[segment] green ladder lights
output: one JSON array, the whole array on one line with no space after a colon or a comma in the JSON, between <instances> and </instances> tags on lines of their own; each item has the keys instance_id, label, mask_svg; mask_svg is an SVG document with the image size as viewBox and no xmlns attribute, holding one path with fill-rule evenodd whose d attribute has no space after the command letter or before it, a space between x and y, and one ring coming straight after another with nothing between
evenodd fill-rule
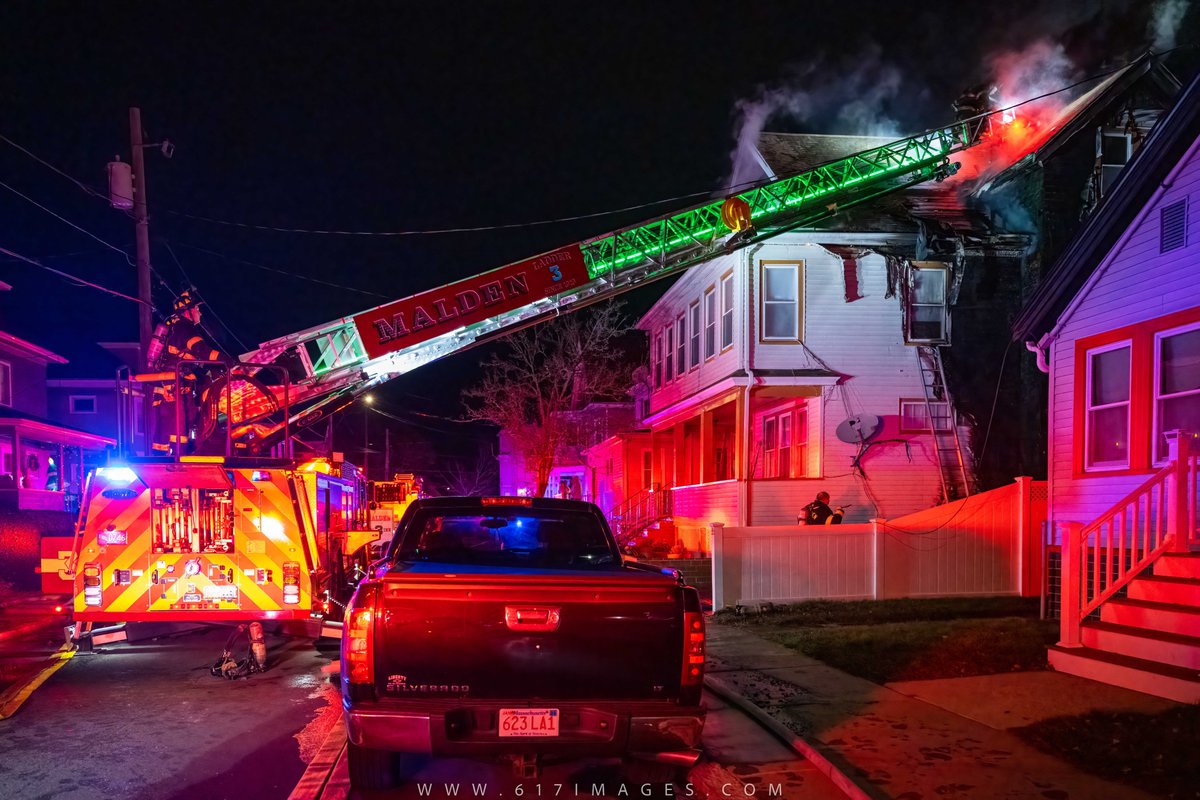
<instances>
[{"instance_id":1,"label":"green ladder lights","mask_svg":"<svg viewBox=\"0 0 1200 800\"><path fill-rule=\"evenodd\" d=\"M748 205L751 219L757 227L769 226L777 215L801 213L833 195L879 181L900 177L943 161L951 154L976 144L985 119L964 122L894 142L823 165L797 175L761 184L735 195ZM586 241L581 246L591 278L612 277L624 268L650 260L665 268L673 251L710 248L731 232L722 222L721 211L726 198L699 206Z\"/></svg>"},{"instance_id":2,"label":"green ladder lights","mask_svg":"<svg viewBox=\"0 0 1200 800\"><path fill-rule=\"evenodd\" d=\"M849 156L782 179L764 181L741 192L579 243L589 280L583 285L377 358L369 358L351 316L265 343L257 350L242 357L244 363L272 364L288 352L294 353L308 375L293 384L296 399L309 410L297 413L297 419L325 407L340 407L367 388L512 329L535 322L548 315L583 307L745 246L824 219L844 209L923 181L945 178L958 168L947 157L976 145L989 124L991 115L983 115ZM728 203L737 203L736 225L721 216Z\"/></svg>"}]
</instances>

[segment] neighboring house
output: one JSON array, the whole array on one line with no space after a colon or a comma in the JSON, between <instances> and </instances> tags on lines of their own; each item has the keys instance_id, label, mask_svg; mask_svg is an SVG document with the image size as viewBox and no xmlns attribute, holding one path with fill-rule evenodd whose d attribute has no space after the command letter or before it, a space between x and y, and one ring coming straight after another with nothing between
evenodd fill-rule
<instances>
[{"instance_id":1,"label":"neighboring house","mask_svg":"<svg viewBox=\"0 0 1200 800\"><path fill-rule=\"evenodd\" d=\"M135 342L65 342L57 347L71 359L66 363L50 365L47 376L47 416L61 423L113 439L119 439L117 373L123 367L131 367L138 362L139 345ZM128 405L136 415L134 422L141 433L141 404L132 403Z\"/></svg>"},{"instance_id":2,"label":"neighboring house","mask_svg":"<svg viewBox=\"0 0 1200 800\"><path fill-rule=\"evenodd\" d=\"M1004 133L1003 144L988 143L953 158L965 166L954 180L919 186L843 212L812 229L783 234L762 245L690 269L638 323L650 339L651 392L642 427L649 430L653 483L674 487L672 516L685 547L707 550L703 538L711 523L746 526L794 524L802 507L822 489L847 508L847 522L905 514L1042 471L1044 428L1036 401L1045 379L1035 370L1005 369L1005 332L1046 261L1058 252L1175 95L1179 84L1153 58L1145 57L1092 86L1068 104L1040 111L1035 132L1022 131L1023 117ZM768 177L790 174L887 142L866 137L763 133L758 144L759 163Z\"/></svg>"},{"instance_id":3,"label":"neighboring house","mask_svg":"<svg viewBox=\"0 0 1200 800\"><path fill-rule=\"evenodd\" d=\"M595 495L583 452L617 433L630 429L634 423L634 407L632 402L592 402L580 409L561 412L555 416L564 433L557 450L545 492L546 496L588 500L592 501ZM501 494L509 496L531 496L537 492L536 466L527 463L522 453L515 446L510 432L502 429L499 434L499 470Z\"/></svg>"},{"instance_id":4,"label":"neighboring house","mask_svg":"<svg viewBox=\"0 0 1200 800\"><path fill-rule=\"evenodd\" d=\"M1197 527L1197 453L1200 449L1200 154L1200 81L1194 80L1112 188L1112 194L1073 241L1013 326L1014 338L1036 353L1040 367L1049 371L1049 521L1057 527L1063 547L1062 642L1050 652L1054 668L1186 702L1200 702L1200 532ZM1183 430L1187 439L1172 441L1172 430Z\"/></svg>"},{"instance_id":5,"label":"neighboring house","mask_svg":"<svg viewBox=\"0 0 1200 800\"><path fill-rule=\"evenodd\" d=\"M85 471L116 441L111 437L55 422L48 413L47 368L68 364L66 358L16 335L0 331L0 507L6 510L69 510L76 507Z\"/></svg>"}]
</instances>

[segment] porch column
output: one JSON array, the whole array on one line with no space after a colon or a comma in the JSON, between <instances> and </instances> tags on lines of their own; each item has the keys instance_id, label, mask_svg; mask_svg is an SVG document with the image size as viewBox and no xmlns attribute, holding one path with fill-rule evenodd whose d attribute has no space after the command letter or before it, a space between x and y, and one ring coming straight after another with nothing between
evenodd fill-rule
<instances>
[{"instance_id":1,"label":"porch column","mask_svg":"<svg viewBox=\"0 0 1200 800\"><path fill-rule=\"evenodd\" d=\"M745 433L747 412L746 405L746 392L738 392L735 401L734 437L732 451L732 472L734 479L743 480L747 479L746 470L746 451L747 445Z\"/></svg>"},{"instance_id":2,"label":"porch column","mask_svg":"<svg viewBox=\"0 0 1200 800\"><path fill-rule=\"evenodd\" d=\"M1080 640L1081 607L1083 602L1082 584L1086 550L1082 537L1083 523L1075 522L1068 522L1064 524L1065 532L1061 542L1061 587L1060 610L1060 640L1057 645L1066 648L1078 648L1083 646Z\"/></svg>"},{"instance_id":3,"label":"porch column","mask_svg":"<svg viewBox=\"0 0 1200 800\"><path fill-rule=\"evenodd\" d=\"M715 461L713 457L713 411L702 411L700 418L699 455L699 470L698 483L707 483L713 481L715 477L714 472Z\"/></svg>"},{"instance_id":4,"label":"porch column","mask_svg":"<svg viewBox=\"0 0 1200 800\"><path fill-rule=\"evenodd\" d=\"M1188 553L1190 536L1194 526L1194 519L1191 512L1189 479L1191 470L1192 432L1184 430L1164 431L1168 446L1168 460L1172 469L1170 498L1168 502L1167 532L1170 542L1168 551L1174 553Z\"/></svg>"},{"instance_id":5,"label":"porch column","mask_svg":"<svg viewBox=\"0 0 1200 800\"><path fill-rule=\"evenodd\" d=\"M678 486L692 483L690 476L690 465L687 460L685 433L685 426L683 422L678 422L672 428L672 447L674 464L673 479L673 485Z\"/></svg>"}]
</instances>

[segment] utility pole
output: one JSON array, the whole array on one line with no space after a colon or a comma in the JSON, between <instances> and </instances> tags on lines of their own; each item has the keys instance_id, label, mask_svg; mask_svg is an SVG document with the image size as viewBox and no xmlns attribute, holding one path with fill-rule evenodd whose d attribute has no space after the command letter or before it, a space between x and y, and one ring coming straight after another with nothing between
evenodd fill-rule
<instances>
[{"instance_id":1,"label":"utility pole","mask_svg":"<svg viewBox=\"0 0 1200 800\"><path fill-rule=\"evenodd\" d=\"M150 249L148 226L147 185L143 147L143 134L139 107L130 107L129 112L133 177L133 193L136 240L136 257L139 306L139 335L141 368L149 370L148 355L153 328L152 309Z\"/></svg>"},{"instance_id":2,"label":"utility pole","mask_svg":"<svg viewBox=\"0 0 1200 800\"><path fill-rule=\"evenodd\" d=\"M384 462L384 471L382 480L386 481L391 479L390 460L390 427L385 427L385 439Z\"/></svg>"}]
</instances>

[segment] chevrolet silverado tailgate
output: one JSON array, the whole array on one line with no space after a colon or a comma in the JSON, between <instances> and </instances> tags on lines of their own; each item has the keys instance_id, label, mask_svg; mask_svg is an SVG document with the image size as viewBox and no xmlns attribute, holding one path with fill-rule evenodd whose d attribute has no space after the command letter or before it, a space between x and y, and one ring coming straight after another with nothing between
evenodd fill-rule
<instances>
[{"instance_id":1,"label":"chevrolet silverado tailgate","mask_svg":"<svg viewBox=\"0 0 1200 800\"><path fill-rule=\"evenodd\" d=\"M668 575L619 568L604 572L563 570L442 571L433 563L397 569L387 574L380 588L375 625L375 684L380 697L430 698L468 696L473 698L636 699L676 698L681 676L683 589Z\"/></svg>"}]
</instances>

